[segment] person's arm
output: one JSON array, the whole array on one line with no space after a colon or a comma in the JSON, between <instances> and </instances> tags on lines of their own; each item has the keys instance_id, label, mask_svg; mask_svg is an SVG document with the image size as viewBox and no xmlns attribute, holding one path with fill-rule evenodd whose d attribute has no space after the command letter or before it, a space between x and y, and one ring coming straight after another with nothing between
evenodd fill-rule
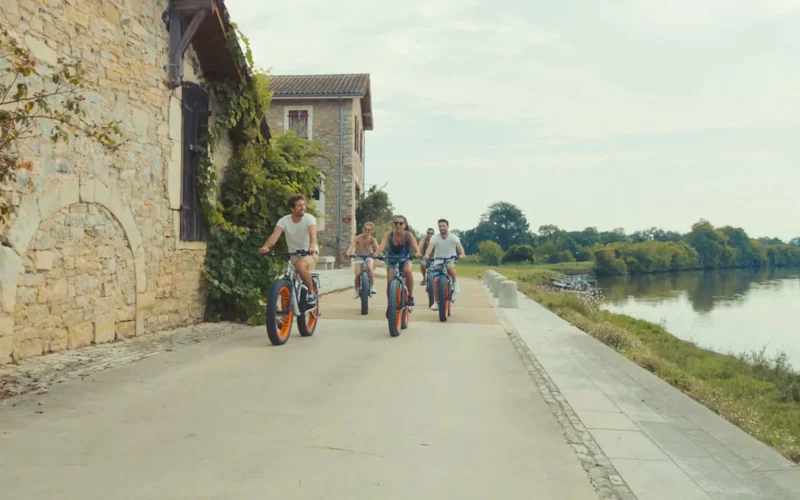
<instances>
[{"instance_id":1,"label":"person's arm","mask_svg":"<svg viewBox=\"0 0 800 500\"><path fill-rule=\"evenodd\" d=\"M409 233L410 241L411 246L413 251L416 258L420 258L421 256L420 251L417 240L413 234Z\"/></svg>"},{"instance_id":2,"label":"person's arm","mask_svg":"<svg viewBox=\"0 0 800 500\"><path fill-rule=\"evenodd\" d=\"M372 237L371 242L372 240L371 247L374 253L376 251L379 245L376 238Z\"/></svg>"},{"instance_id":3,"label":"person's arm","mask_svg":"<svg viewBox=\"0 0 800 500\"><path fill-rule=\"evenodd\" d=\"M357 238L355 235L352 239L351 244L347 249L345 253L346 256L350 256L354 252Z\"/></svg>"},{"instance_id":4,"label":"person's arm","mask_svg":"<svg viewBox=\"0 0 800 500\"><path fill-rule=\"evenodd\" d=\"M388 242L388 238L390 234L389 232L388 232L383 235L382 240L378 248L373 251L373 256L376 256L382 254L387 243Z\"/></svg>"},{"instance_id":5,"label":"person's arm","mask_svg":"<svg viewBox=\"0 0 800 500\"><path fill-rule=\"evenodd\" d=\"M311 225L310 225L308 229L309 233L309 252L313 254L318 254L317 235L317 230L316 221L313 221Z\"/></svg>"},{"instance_id":6,"label":"person's arm","mask_svg":"<svg viewBox=\"0 0 800 500\"><path fill-rule=\"evenodd\" d=\"M460 241L457 241L456 243L456 247L459 253L459 259L464 259L466 256L464 249Z\"/></svg>"},{"instance_id":7,"label":"person's arm","mask_svg":"<svg viewBox=\"0 0 800 500\"><path fill-rule=\"evenodd\" d=\"M259 250L260 253L265 254L269 252L271 248L275 245L283 232L283 228L279 225L276 225L273 232L262 247Z\"/></svg>"},{"instance_id":8,"label":"person's arm","mask_svg":"<svg viewBox=\"0 0 800 500\"><path fill-rule=\"evenodd\" d=\"M431 239L431 240L428 244L425 255L425 259L429 259L434 249L435 245L435 243L433 239Z\"/></svg>"}]
</instances>

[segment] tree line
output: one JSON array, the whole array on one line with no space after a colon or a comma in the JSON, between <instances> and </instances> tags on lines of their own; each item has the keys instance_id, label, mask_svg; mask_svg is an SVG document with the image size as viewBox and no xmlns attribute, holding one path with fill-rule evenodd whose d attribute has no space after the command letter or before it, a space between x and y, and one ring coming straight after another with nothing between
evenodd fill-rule
<instances>
[{"instance_id":1,"label":"tree line","mask_svg":"<svg viewBox=\"0 0 800 500\"><path fill-rule=\"evenodd\" d=\"M498 202L489 206L476 227L465 231L457 231L468 254L478 254L483 261L492 265L510 262L552 263L592 261L596 275L622 275L704 269L773 267L800 266L800 236L787 243L778 238L752 238L741 228L729 226L717 227L702 218L685 234L653 227L628 234L622 227L603 232L591 226L581 231L566 231L554 225L541 225L536 232L531 230L526 217L518 207L508 202Z\"/></svg>"}]
</instances>

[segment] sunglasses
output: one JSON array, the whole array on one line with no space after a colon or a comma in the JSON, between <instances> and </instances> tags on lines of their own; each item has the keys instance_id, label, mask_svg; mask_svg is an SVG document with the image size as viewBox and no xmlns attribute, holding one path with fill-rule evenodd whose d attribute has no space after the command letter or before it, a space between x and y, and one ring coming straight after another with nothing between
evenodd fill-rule
<instances>
[{"instance_id":1,"label":"sunglasses","mask_svg":"<svg viewBox=\"0 0 800 500\"><path fill-rule=\"evenodd\" d=\"M403 225L404 223L405 222L399 221L394 221L394 225Z\"/></svg>"}]
</instances>

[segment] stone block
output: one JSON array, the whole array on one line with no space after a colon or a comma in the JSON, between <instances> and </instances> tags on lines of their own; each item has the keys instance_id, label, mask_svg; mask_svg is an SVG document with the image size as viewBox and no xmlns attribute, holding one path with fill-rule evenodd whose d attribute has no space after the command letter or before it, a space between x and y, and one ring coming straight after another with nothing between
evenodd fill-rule
<instances>
[{"instance_id":1,"label":"stone block","mask_svg":"<svg viewBox=\"0 0 800 500\"><path fill-rule=\"evenodd\" d=\"M145 316L143 311L137 311L136 315L135 326L135 332L136 336L144 335L145 331Z\"/></svg>"},{"instance_id":2,"label":"stone block","mask_svg":"<svg viewBox=\"0 0 800 500\"><path fill-rule=\"evenodd\" d=\"M125 321L116 323L117 338L121 339L124 338L128 338L132 337L136 335L136 328L135 321Z\"/></svg>"},{"instance_id":3,"label":"stone block","mask_svg":"<svg viewBox=\"0 0 800 500\"><path fill-rule=\"evenodd\" d=\"M80 201L84 203L95 203L95 194L97 182L95 179L85 179L80 185Z\"/></svg>"},{"instance_id":4,"label":"stone block","mask_svg":"<svg viewBox=\"0 0 800 500\"><path fill-rule=\"evenodd\" d=\"M116 310L116 321L120 322L129 321L134 321L136 317L136 312L135 307L124 307Z\"/></svg>"},{"instance_id":5,"label":"stone block","mask_svg":"<svg viewBox=\"0 0 800 500\"><path fill-rule=\"evenodd\" d=\"M497 272L493 270L489 270L485 273L484 278L484 285L488 287L490 287L491 284L494 276L497 275Z\"/></svg>"},{"instance_id":6,"label":"stone block","mask_svg":"<svg viewBox=\"0 0 800 500\"><path fill-rule=\"evenodd\" d=\"M12 228L8 231L7 236L11 244L20 254L24 254L31 239L34 235L39 226L41 219L37 199L31 195L24 197L18 211L17 217Z\"/></svg>"},{"instance_id":7,"label":"stone block","mask_svg":"<svg viewBox=\"0 0 800 500\"><path fill-rule=\"evenodd\" d=\"M182 106L180 100L174 96L170 96L169 105L169 140L177 141L179 145L182 143Z\"/></svg>"},{"instance_id":8,"label":"stone block","mask_svg":"<svg viewBox=\"0 0 800 500\"><path fill-rule=\"evenodd\" d=\"M94 340L95 344L103 343L113 341L116 335L116 313L108 313L96 317L94 324Z\"/></svg>"},{"instance_id":9,"label":"stone block","mask_svg":"<svg viewBox=\"0 0 800 500\"><path fill-rule=\"evenodd\" d=\"M15 327L14 318L11 316L4 315L0 317L0 338L13 336L14 332L14 325Z\"/></svg>"},{"instance_id":10,"label":"stone block","mask_svg":"<svg viewBox=\"0 0 800 500\"><path fill-rule=\"evenodd\" d=\"M0 13L4 14L6 20L10 23L11 26L16 26L20 23L21 19L21 14L19 8L17 4L17 0L0 0Z\"/></svg>"},{"instance_id":11,"label":"stone block","mask_svg":"<svg viewBox=\"0 0 800 500\"><path fill-rule=\"evenodd\" d=\"M155 306L156 294L153 292L149 293L142 293L137 296L137 310L144 310L151 309Z\"/></svg>"},{"instance_id":12,"label":"stone block","mask_svg":"<svg viewBox=\"0 0 800 500\"><path fill-rule=\"evenodd\" d=\"M0 301L3 312L13 313L16 300L16 296L17 280L20 273L22 258L12 249L5 246L0 246Z\"/></svg>"},{"instance_id":13,"label":"stone block","mask_svg":"<svg viewBox=\"0 0 800 500\"><path fill-rule=\"evenodd\" d=\"M123 207L121 212L113 214L119 219L121 224L130 245L131 249L134 254L139 250L142 244L141 236L131 212L127 207Z\"/></svg>"},{"instance_id":14,"label":"stone block","mask_svg":"<svg viewBox=\"0 0 800 500\"><path fill-rule=\"evenodd\" d=\"M68 329L68 349L74 349L86 346L92 343L94 336L94 326L92 321L86 321Z\"/></svg>"},{"instance_id":15,"label":"stone block","mask_svg":"<svg viewBox=\"0 0 800 500\"><path fill-rule=\"evenodd\" d=\"M56 51L49 47L42 41L35 38L27 34L24 39L26 45L32 54L38 61L55 67L58 63L58 57Z\"/></svg>"},{"instance_id":16,"label":"stone block","mask_svg":"<svg viewBox=\"0 0 800 500\"><path fill-rule=\"evenodd\" d=\"M67 349L69 345L69 338L67 329L58 327L48 329L47 335L48 340L47 351L54 352L61 351Z\"/></svg>"},{"instance_id":17,"label":"stone block","mask_svg":"<svg viewBox=\"0 0 800 500\"><path fill-rule=\"evenodd\" d=\"M182 170L180 162L170 161L168 163L168 184L169 206L171 210L179 210L181 206L181 190Z\"/></svg>"},{"instance_id":18,"label":"stone block","mask_svg":"<svg viewBox=\"0 0 800 500\"><path fill-rule=\"evenodd\" d=\"M35 268L38 270L52 270L55 257L55 254L51 251L40 251L35 253Z\"/></svg>"},{"instance_id":19,"label":"stone block","mask_svg":"<svg viewBox=\"0 0 800 500\"><path fill-rule=\"evenodd\" d=\"M134 264L136 276L136 287L137 293L143 293L147 291L147 285L144 254L140 252L134 259Z\"/></svg>"},{"instance_id":20,"label":"stone block","mask_svg":"<svg viewBox=\"0 0 800 500\"><path fill-rule=\"evenodd\" d=\"M14 337L12 356L13 354L14 359L18 361L44 354L44 341L40 338L30 338L23 340L19 340Z\"/></svg>"},{"instance_id":21,"label":"stone block","mask_svg":"<svg viewBox=\"0 0 800 500\"><path fill-rule=\"evenodd\" d=\"M110 22L114 24L120 24L120 16L119 11L110 1L104 1L103 4L103 13L105 18Z\"/></svg>"},{"instance_id":22,"label":"stone block","mask_svg":"<svg viewBox=\"0 0 800 500\"><path fill-rule=\"evenodd\" d=\"M12 359L11 357L13 350L13 337L0 337L0 365L10 363Z\"/></svg>"},{"instance_id":23,"label":"stone block","mask_svg":"<svg viewBox=\"0 0 800 500\"><path fill-rule=\"evenodd\" d=\"M108 207L111 201L112 197L112 192L106 185L99 181L96 181L94 185L95 186L94 197L94 202L103 206Z\"/></svg>"},{"instance_id":24,"label":"stone block","mask_svg":"<svg viewBox=\"0 0 800 500\"><path fill-rule=\"evenodd\" d=\"M504 280L499 284L499 307L506 308L518 308L518 294L516 281Z\"/></svg>"},{"instance_id":25,"label":"stone block","mask_svg":"<svg viewBox=\"0 0 800 500\"><path fill-rule=\"evenodd\" d=\"M73 309L66 312L63 316L63 321L65 325L70 328L78 325L83 321L84 315L83 311Z\"/></svg>"},{"instance_id":26,"label":"stone block","mask_svg":"<svg viewBox=\"0 0 800 500\"><path fill-rule=\"evenodd\" d=\"M498 274L493 277L491 288L492 296L495 298L499 298L500 286L501 283L507 279L503 276Z\"/></svg>"},{"instance_id":27,"label":"stone block","mask_svg":"<svg viewBox=\"0 0 800 500\"><path fill-rule=\"evenodd\" d=\"M63 208L80 202L80 187L78 179L73 179L61 186L59 193L60 200L62 209Z\"/></svg>"},{"instance_id":28,"label":"stone block","mask_svg":"<svg viewBox=\"0 0 800 500\"><path fill-rule=\"evenodd\" d=\"M38 203L40 215L40 219L43 221L48 219L52 215L61 209L60 193L57 191L52 191L43 194L38 197Z\"/></svg>"}]
</instances>

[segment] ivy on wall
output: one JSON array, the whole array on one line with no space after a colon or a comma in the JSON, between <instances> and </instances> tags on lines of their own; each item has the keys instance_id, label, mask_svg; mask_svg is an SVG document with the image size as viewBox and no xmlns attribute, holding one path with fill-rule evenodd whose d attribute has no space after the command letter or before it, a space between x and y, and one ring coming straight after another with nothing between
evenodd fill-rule
<instances>
[{"instance_id":1,"label":"ivy on wall","mask_svg":"<svg viewBox=\"0 0 800 500\"><path fill-rule=\"evenodd\" d=\"M305 195L310 201L310 212L315 213L312 196L320 181L319 162L329 160L320 144L300 137L291 132L278 135L267 141L261 132L261 123L270 106L269 77L264 71L253 69L245 82L205 82L216 103L215 112L205 140L209 155L200 162L198 181L204 213L209 225L208 245L204 274L209 286L205 319L243 321L253 324L263 323L268 290L275 276L282 271L283 260L258 255L257 250L271 234L279 218L288 213L287 199L296 194ZM229 38L229 45L243 68L255 68L248 40L235 27ZM233 154L224 171L223 183L218 184L217 173L211 160L219 142L227 134L232 140ZM246 47L243 54L236 40L237 33ZM282 238L277 249L286 247Z\"/></svg>"}]
</instances>

